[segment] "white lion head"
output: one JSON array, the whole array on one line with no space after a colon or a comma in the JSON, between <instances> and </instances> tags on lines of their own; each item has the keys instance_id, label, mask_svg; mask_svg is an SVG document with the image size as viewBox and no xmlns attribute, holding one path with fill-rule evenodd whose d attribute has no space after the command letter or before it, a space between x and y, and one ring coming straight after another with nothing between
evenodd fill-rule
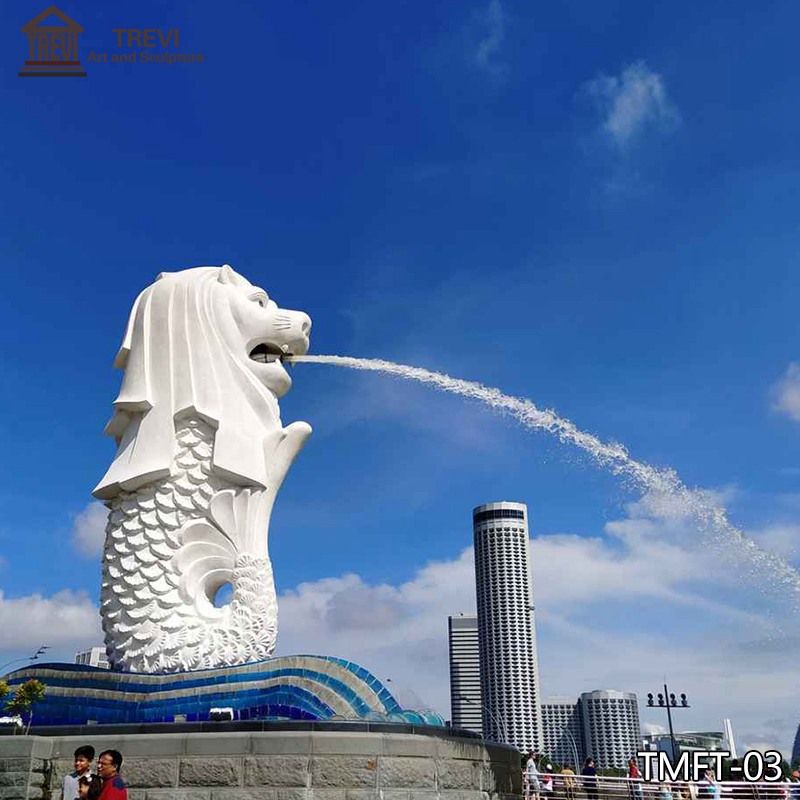
<instances>
[{"instance_id":1,"label":"white lion head","mask_svg":"<svg viewBox=\"0 0 800 800\"><path fill-rule=\"evenodd\" d=\"M235 483L267 487L272 470L270 460L288 431L282 427L277 399L288 391L292 382L279 358L284 354L304 354L308 351L311 320L305 313L280 309L264 292L228 267L199 267L175 273L163 273L138 296L131 312L125 337L114 364L125 371L121 389L114 404L115 412L104 432L117 438L118 450L115 460L93 493L106 501L122 491L130 491L170 474L175 446L175 418L182 414L197 415L216 428L212 466ZM295 432L304 442L311 429L304 423L295 423Z\"/></svg>"}]
</instances>

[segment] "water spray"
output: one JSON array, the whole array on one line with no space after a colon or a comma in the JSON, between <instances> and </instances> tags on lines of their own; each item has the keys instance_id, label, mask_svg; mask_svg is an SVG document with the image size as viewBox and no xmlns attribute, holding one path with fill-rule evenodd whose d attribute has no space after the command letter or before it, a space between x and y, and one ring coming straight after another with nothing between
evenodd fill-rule
<instances>
[{"instance_id":1,"label":"water spray","mask_svg":"<svg viewBox=\"0 0 800 800\"><path fill-rule=\"evenodd\" d=\"M585 452L599 465L615 475L632 481L639 490L655 495L656 505L662 504L661 516L691 516L711 544L722 552L733 546L746 553L753 565L768 573L775 583L789 590L793 598L790 610L800 612L800 573L785 560L762 549L728 520L726 510L716 505L713 493L700 489L691 489L682 482L676 472L669 468L657 468L632 458L623 444L602 441L551 410L542 410L529 400L506 395L494 388L475 382L453 378L445 374L379 359L365 359L334 355L312 355L295 356L287 353L280 358L283 363L315 363L339 366L362 371L376 371L433 386L437 389L484 402L494 410L512 417L530 430L542 430L553 435L563 443L574 446Z\"/></svg>"}]
</instances>

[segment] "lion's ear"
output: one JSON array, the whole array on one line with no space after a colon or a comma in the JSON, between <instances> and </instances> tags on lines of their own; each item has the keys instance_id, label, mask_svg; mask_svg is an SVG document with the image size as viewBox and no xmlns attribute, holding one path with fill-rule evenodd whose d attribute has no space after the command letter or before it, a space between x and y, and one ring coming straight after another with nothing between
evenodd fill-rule
<instances>
[{"instance_id":1,"label":"lion's ear","mask_svg":"<svg viewBox=\"0 0 800 800\"><path fill-rule=\"evenodd\" d=\"M235 284L235 273L229 264L224 264L220 269L218 279L220 283L225 284Z\"/></svg>"}]
</instances>

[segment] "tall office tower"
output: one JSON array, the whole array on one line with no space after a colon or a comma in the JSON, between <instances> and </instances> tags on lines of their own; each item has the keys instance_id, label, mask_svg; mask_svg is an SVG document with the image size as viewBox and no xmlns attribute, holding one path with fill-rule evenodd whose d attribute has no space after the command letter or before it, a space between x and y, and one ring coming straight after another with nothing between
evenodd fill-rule
<instances>
[{"instance_id":1,"label":"tall office tower","mask_svg":"<svg viewBox=\"0 0 800 800\"><path fill-rule=\"evenodd\" d=\"M527 508L525 504L512 502L495 502L476 507L473 512L473 524L482 700L484 711L484 737L511 744L523 751L542 749L540 702L532 582L529 562Z\"/></svg>"},{"instance_id":2,"label":"tall office tower","mask_svg":"<svg viewBox=\"0 0 800 800\"><path fill-rule=\"evenodd\" d=\"M791 763L793 764L797 761L800 761L800 726L799 724L794 741L791 759Z\"/></svg>"},{"instance_id":3,"label":"tall office tower","mask_svg":"<svg viewBox=\"0 0 800 800\"><path fill-rule=\"evenodd\" d=\"M450 666L451 723L454 727L468 729L478 733L482 733L482 708L477 614L460 613L456 616L448 617L449 658Z\"/></svg>"},{"instance_id":4,"label":"tall office tower","mask_svg":"<svg viewBox=\"0 0 800 800\"><path fill-rule=\"evenodd\" d=\"M586 750L584 742L584 732L580 701L569 697L552 697L543 699L541 704L543 753L560 764L570 764L580 769L586 756Z\"/></svg>"},{"instance_id":5,"label":"tall office tower","mask_svg":"<svg viewBox=\"0 0 800 800\"><path fill-rule=\"evenodd\" d=\"M642 741L636 694L612 690L598 690L590 692L582 693L580 699L584 728L584 738L588 755L596 760L598 768L625 768L627 762L641 747Z\"/></svg>"}]
</instances>

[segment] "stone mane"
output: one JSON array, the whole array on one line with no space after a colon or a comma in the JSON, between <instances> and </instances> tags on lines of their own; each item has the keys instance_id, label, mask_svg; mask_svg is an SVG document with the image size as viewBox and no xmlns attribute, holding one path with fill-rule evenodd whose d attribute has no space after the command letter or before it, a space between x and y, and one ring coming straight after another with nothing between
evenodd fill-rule
<instances>
[{"instance_id":1,"label":"stone mane","mask_svg":"<svg viewBox=\"0 0 800 800\"><path fill-rule=\"evenodd\" d=\"M267 294L225 265L163 274L136 299L115 365L125 373L107 433L119 443L116 457L93 493L109 507L101 593L101 613L111 665L141 672L169 671L234 665L271 656L277 633L277 607L268 544L269 521L275 497L290 466L312 430L306 423L281 424L278 400L292 385L279 356L307 353L311 321L305 313L280 309ZM216 592L227 583L233 588L230 603L219 608L214 603Z\"/></svg>"}]
</instances>

